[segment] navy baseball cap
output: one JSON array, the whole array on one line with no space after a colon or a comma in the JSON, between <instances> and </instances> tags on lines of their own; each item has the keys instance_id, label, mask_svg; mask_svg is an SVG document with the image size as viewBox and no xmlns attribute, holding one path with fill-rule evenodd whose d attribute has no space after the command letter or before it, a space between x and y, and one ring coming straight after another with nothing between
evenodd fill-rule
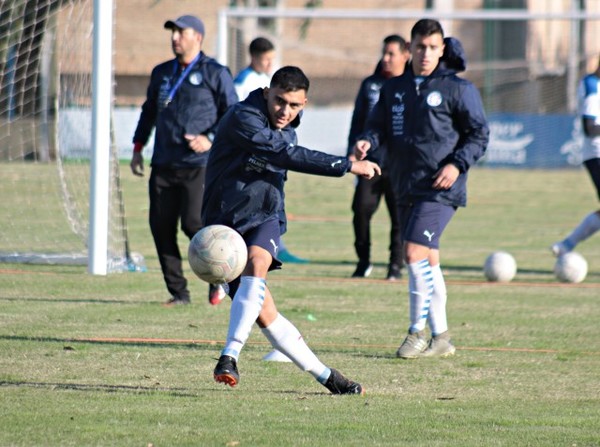
<instances>
[{"instance_id":1,"label":"navy baseball cap","mask_svg":"<svg viewBox=\"0 0 600 447\"><path fill-rule=\"evenodd\" d=\"M164 23L164 29L170 29L177 28L182 29L191 28L193 29L202 35L204 35L205 31L203 22L198 18L192 15L184 15L174 20L170 20Z\"/></svg>"}]
</instances>

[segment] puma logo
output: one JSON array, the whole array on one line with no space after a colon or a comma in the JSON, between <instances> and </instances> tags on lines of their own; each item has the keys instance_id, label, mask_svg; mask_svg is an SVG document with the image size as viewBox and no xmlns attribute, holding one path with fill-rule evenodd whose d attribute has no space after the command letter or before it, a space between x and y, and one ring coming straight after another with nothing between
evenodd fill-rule
<instances>
[{"instance_id":1,"label":"puma logo","mask_svg":"<svg viewBox=\"0 0 600 447\"><path fill-rule=\"evenodd\" d=\"M336 161L332 163L331 164L332 169L334 167L338 164L341 164L341 160L338 160Z\"/></svg>"},{"instance_id":2,"label":"puma logo","mask_svg":"<svg viewBox=\"0 0 600 447\"><path fill-rule=\"evenodd\" d=\"M425 230L423 233L428 239L430 243L432 239L435 234L436 233L430 233L429 230Z\"/></svg>"},{"instance_id":3,"label":"puma logo","mask_svg":"<svg viewBox=\"0 0 600 447\"><path fill-rule=\"evenodd\" d=\"M278 247L275 243L273 239L270 239L270 242L273 246L275 254L276 252L277 254Z\"/></svg>"},{"instance_id":4,"label":"puma logo","mask_svg":"<svg viewBox=\"0 0 600 447\"><path fill-rule=\"evenodd\" d=\"M394 98L398 99L399 102L402 102L403 100L404 93L401 93L397 92L396 94L395 92Z\"/></svg>"}]
</instances>

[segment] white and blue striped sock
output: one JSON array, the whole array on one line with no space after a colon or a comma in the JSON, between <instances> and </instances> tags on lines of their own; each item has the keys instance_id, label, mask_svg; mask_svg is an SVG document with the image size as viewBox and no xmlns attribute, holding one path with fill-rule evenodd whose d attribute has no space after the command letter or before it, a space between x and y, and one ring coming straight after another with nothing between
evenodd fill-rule
<instances>
[{"instance_id":1,"label":"white and blue striped sock","mask_svg":"<svg viewBox=\"0 0 600 447\"><path fill-rule=\"evenodd\" d=\"M241 350L246 342L251 332L253 325L256 321L261 311L265 298L266 284L266 280L263 278L248 276L243 276L240 281L240 285L231 304L229 326L226 344L220 355L229 355L238 361Z\"/></svg>"},{"instance_id":2,"label":"white and blue striped sock","mask_svg":"<svg viewBox=\"0 0 600 447\"><path fill-rule=\"evenodd\" d=\"M308 346L305 342L301 334L295 326L281 314L278 314L274 321L267 327L262 329L263 333L275 349L279 350L295 363L302 370L310 373L315 379L324 384L327 380L330 374L330 370L321 362Z\"/></svg>"},{"instance_id":3,"label":"white and blue striped sock","mask_svg":"<svg viewBox=\"0 0 600 447\"><path fill-rule=\"evenodd\" d=\"M410 326L409 333L419 332L425 329L430 308L431 298L433 291L433 284L432 269L427 258L407 265L409 277L409 296L410 318Z\"/></svg>"},{"instance_id":4,"label":"white and blue striped sock","mask_svg":"<svg viewBox=\"0 0 600 447\"><path fill-rule=\"evenodd\" d=\"M447 291L443 274L439 264L431 267L433 284L433 290L429 314L429 323L433 337L446 332L448 329L446 308L447 298Z\"/></svg>"}]
</instances>

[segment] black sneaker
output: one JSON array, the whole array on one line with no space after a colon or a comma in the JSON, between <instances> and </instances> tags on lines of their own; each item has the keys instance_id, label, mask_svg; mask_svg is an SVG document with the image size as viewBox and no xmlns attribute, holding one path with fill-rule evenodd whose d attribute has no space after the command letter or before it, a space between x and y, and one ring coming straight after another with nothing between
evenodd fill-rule
<instances>
[{"instance_id":1,"label":"black sneaker","mask_svg":"<svg viewBox=\"0 0 600 447\"><path fill-rule=\"evenodd\" d=\"M389 281L393 281L398 280L402 277L400 265L399 267L397 264L389 264L388 269L387 278L385 278Z\"/></svg>"},{"instance_id":2,"label":"black sneaker","mask_svg":"<svg viewBox=\"0 0 600 447\"><path fill-rule=\"evenodd\" d=\"M324 386L333 394L339 395L348 394L355 394L364 395L365 392L361 385L346 378L338 371L332 368L331 369L331 373Z\"/></svg>"},{"instance_id":3,"label":"black sneaker","mask_svg":"<svg viewBox=\"0 0 600 447\"><path fill-rule=\"evenodd\" d=\"M352 277L358 278L359 277L365 278L369 276L371 273L373 267L371 263L368 261L359 261L353 274L352 273Z\"/></svg>"},{"instance_id":4,"label":"black sneaker","mask_svg":"<svg viewBox=\"0 0 600 447\"><path fill-rule=\"evenodd\" d=\"M189 297L184 297L172 296L168 301L163 304L164 307L172 307L180 305L189 305L191 302Z\"/></svg>"},{"instance_id":5,"label":"black sneaker","mask_svg":"<svg viewBox=\"0 0 600 447\"><path fill-rule=\"evenodd\" d=\"M236 386L238 384L240 379L236 364L236 360L234 358L227 355L222 355L219 359L216 366L214 370L214 378L216 382L223 383L232 387Z\"/></svg>"}]
</instances>

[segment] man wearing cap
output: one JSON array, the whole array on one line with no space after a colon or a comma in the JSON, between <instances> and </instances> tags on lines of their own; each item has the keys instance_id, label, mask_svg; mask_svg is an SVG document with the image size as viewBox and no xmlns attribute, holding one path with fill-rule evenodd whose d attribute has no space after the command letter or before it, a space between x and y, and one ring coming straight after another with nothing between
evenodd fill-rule
<instances>
[{"instance_id":1,"label":"man wearing cap","mask_svg":"<svg viewBox=\"0 0 600 447\"><path fill-rule=\"evenodd\" d=\"M181 229L190 239L203 226L201 211L207 160L218 121L230 106L238 102L230 70L204 54L202 47L205 30L203 22L195 16L185 15L165 23L163 28L171 30L171 45L175 58L157 65L152 71L147 94L133 138L134 148L130 166L134 175L143 176L144 164L142 150L155 128L155 137L149 184L150 209L149 222L166 286L171 296L166 305L190 304L190 296L186 279L183 274L181 253L177 241L178 221L181 220ZM216 288L211 287L209 299L220 291Z\"/></svg>"}]
</instances>

